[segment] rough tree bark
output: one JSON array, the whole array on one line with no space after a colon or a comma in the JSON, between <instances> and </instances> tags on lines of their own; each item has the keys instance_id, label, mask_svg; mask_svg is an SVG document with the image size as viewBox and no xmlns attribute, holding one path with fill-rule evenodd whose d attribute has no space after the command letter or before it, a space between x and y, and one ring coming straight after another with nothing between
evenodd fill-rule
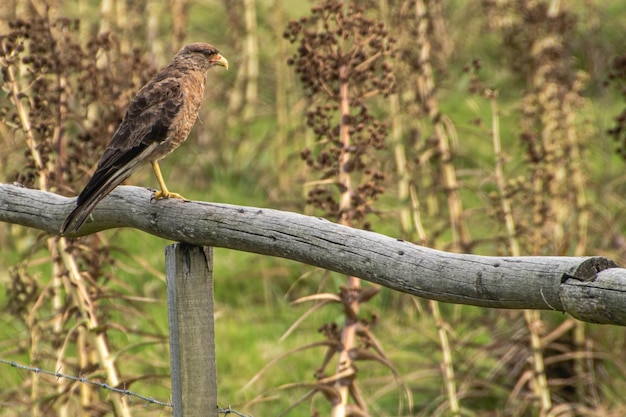
<instances>
[{"instance_id":1,"label":"rough tree bark","mask_svg":"<svg viewBox=\"0 0 626 417\"><path fill-rule=\"evenodd\" d=\"M153 192L144 188L124 186L119 187L100 203L88 221L74 237L116 227L132 227L163 238L196 245L221 247L286 258L361 278L402 292L440 301L496 308L553 310L567 313L581 320L598 323L626 325L626 270L618 267L614 261L600 256L580 257L535 256L531 257L493 257L442 252L379 234L336 224L320 218L269 209L203 202L172 200L151 200ZM39 229L50 234L57 234L61 223L74 204L74 199L12 185L0 184L0 221Z\"/></svg>"}]
</instances>

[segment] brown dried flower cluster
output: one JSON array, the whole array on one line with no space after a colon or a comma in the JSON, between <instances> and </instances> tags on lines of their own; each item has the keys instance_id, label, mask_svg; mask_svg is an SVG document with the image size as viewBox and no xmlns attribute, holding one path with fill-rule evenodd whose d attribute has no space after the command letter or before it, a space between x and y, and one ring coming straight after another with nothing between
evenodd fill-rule
<instances>
[{"instance_id":1,"label":"brown dried flower cluster","mask_svg":"<svg viewBox=\"0 0 626 417\"><path fill-rule=\"evenodd\" d=\"M349 191L351 203L349 212L339 206L338 195L346 190L339 180L334 187L318 185L309 192L307 203L324 211L327 216L348 219L352 223L360 223L371 209L371 203L383 190L382 183L385 177L379 170L374 151L384 149L387 126L372 115L366 103L369 98L381 94L385 96L394 91L395 83L392 68L388 61L395 51L395 41L389 37L384 25L366 17L363 10L353 4L346 8L340 1L328 0L312 8L309 16L290 22L284 36L293 43L300 42L297 51L288 61L295 69L312 103L311 109L306 113L306 122L315 134L318 144L314 149L303 149L301 156L311 168L321 172L321 180L338 178L340 172L349 173L359 178L358 185ZM348 126L349 146L342 135L341 126ZM348 87L348 98L340 96L341 85ZM346 153L350 154L348 161L340 163L341 157ZM341 108L341 99L347 100L345 107Z\"/></svg>"},{"instance_id":2,"label":"brown dried flower cluster","mask_svg":"<svg viewBox=\"0 0 626 417\"><path fill-rule=\"evenodd\" d=\"M75 192L75 181L82 178L98 157L122 116L132 94L154 71L152 64L146 61L137 50L127 54L121 53L114 37L106 33L89 40L84 48L78 41L79 22L75 20L38 18L27 21L17 20L10 24L12 31L0 38L0 66L5 84L14 78L14 82L26 87L20 96L28 110L27 116L42 159L50 186L71 194ZM27 186L33 185L36 177L42 174L27 151L24 163L15 174L15 180ZM0 120L11 126L22 126L16 106L8 100L0 100Z\"/></svg>"},{"instance_id":3,"label":"brown dried flower cluster","mask_svg":"<svg viewBox=\"0 0 626 417\"><path fill-rule=\"evenodd\" d=\"M614 58L609 76L609 82L615 84L618 89L624 98L626 98L626 54ZM607 133L616 141L618 145L617 152L626 159L626 108L619 115L615 117L615 126L609 129Z\"/></svg>"}]
</instances>

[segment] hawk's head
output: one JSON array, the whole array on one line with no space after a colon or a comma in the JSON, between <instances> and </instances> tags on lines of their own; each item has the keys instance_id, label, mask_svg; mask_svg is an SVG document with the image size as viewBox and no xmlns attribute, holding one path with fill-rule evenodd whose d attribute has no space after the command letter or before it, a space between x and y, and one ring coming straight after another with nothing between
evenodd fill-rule
<instances>
[{"instance_id":1,"label":"hawk's head","mask_svg":"<svg viewBox=\"0 0 626 417\"><path fill-rule=\"evenodd\" d=\"M228 69L228 62L219 52L215 47L207 43L197 42L199 43L192 43L185 46L177 53L172 62L179 66L183 65L193 69L205 71L214 66L222 66Z\"/></svg>"}]
</instances>

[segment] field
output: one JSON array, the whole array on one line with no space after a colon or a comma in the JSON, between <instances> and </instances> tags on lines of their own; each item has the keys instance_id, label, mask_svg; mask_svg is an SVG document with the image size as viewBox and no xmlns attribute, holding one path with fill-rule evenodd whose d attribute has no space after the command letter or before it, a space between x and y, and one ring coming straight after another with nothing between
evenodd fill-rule
<instances>
[{"instance_id":1,"label":"field","mask_svg":"<svg viewBox=\"0 0 626 417\"><path fill-rule=\"evenodd\" d=\"M602 255L626 266L626 160L626 50L624 44L626 2L577 0L359 1L355 7L332 0L301 2L271 0L138 2L30 1L13 0L0 5L0 181L72 196L81 191L137 90L187 42L210 41L230 61L230 70L210 69L200 116L188 140L160 164L170 189L190 199L285 210L313 215L446 251L487 255ZM383 288L369 301L343 298L341 303L293 302L313 294L367 294L372 284L289 261L216 247L214 268L219 401L249 416L626 416L626 334L621 327L583 323L560 313L486 309L419 299ZM120 387L167 403L170 390L164 247L171 242L130 229L112 230L77 239L62 239L14 225L0 224L0 359L100 382L118 378ZM172 410L82 383L0 364L0 416L164 416ZM148 163L127 181L130 185L158 187ZM323 382L347 368L350 376Z\"/></svg>"}]
</instances>

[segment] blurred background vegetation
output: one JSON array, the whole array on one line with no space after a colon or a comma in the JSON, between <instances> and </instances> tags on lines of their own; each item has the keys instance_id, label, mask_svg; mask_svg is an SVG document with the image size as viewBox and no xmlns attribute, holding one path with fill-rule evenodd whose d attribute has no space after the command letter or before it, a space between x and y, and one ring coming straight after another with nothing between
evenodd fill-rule
<instances>
[{"instance_id":1,"label":"blurred background vegetation","mask_svg":"<svg viewBox=\"0 0 626 417\"><path fill-rule=\"evenodd\" d=\"M626 266L624 149L626 137L626 51L624 45L626 5L623 1L577 0L359 1L355 10L334 1L239 0L97 1L4 0L0 6L0 54L2 69L0 104L0 180L73 196L82 188L135 92L187 42L206 41L216 45L232 65L229 71L209 71L202 112L189 140L162 164L169 188L191 199L274 208L329 217L439 249L490 255L604 255ZM622 328L580 323L561 314L495 310L435 303L384 290L360 307L360 322L373 333L357 341L365 349L382 345L384 361L359 361L356 402L346 414L386 416L625 416L626 334ZM132 230L115 230L72 241L54 239L26 228L0 224L0 358L105 382L116 376L119 386L165 401L170 393L163 249L170 242ZM216 248L215 264L216 328L220 403L254 415L327 415L336 411L323 395L306 396L319 382L326 344L345 321L345 309L330 305L306 315L312 304L291 302L317 292L340 293L346 277L283 260ZM5 367L0 370L0 414L10 416L116 415L167 416L171 410L130 400L79 384ZM333 137L348 118L353 122L352 138L369 131L350 153L355 169L349 171L355 188L351 209L340 206L343 180L333 159L343 152ZM340 76L332 74L344 48L358 48L344 63L355 71L350 84L350 105L367 113L338 113ZM156 188L149 166L130 177L131 184ZM348 32L364 19L375 24L372 32ZM346 17L341 26L328 25L339 15ZM103 348L114 361L102 361Z\"/></svg>"}]
</instances>

